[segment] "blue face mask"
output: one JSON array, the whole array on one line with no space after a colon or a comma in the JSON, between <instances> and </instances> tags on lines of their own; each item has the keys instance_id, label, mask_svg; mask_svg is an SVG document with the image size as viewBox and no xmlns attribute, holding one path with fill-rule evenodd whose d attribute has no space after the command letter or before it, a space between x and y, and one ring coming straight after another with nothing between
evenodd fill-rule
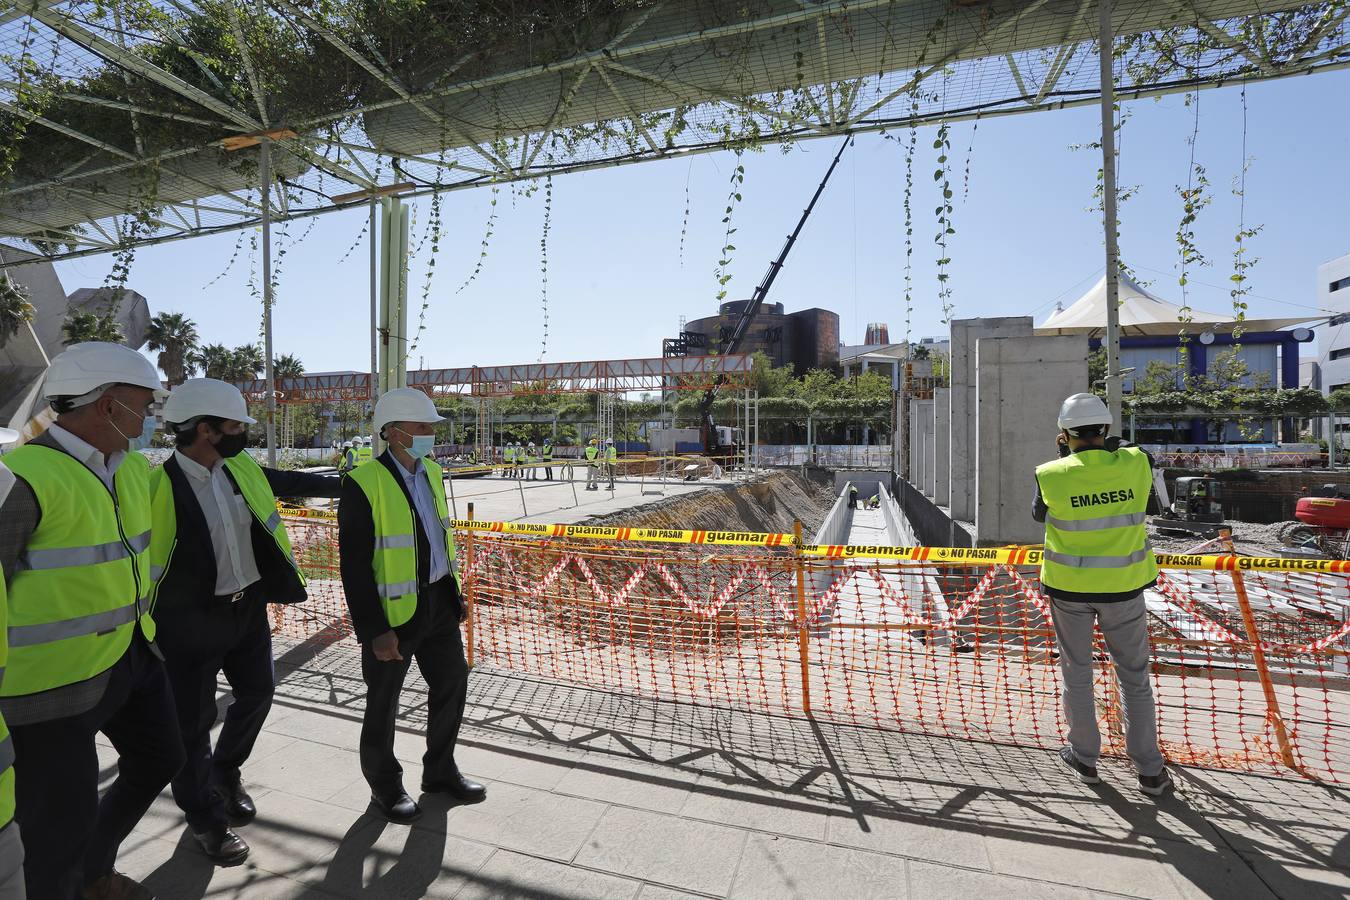
<instances>
[{"instance_id":1,"label":"blue face mask","mask_svg":"<svg viewBox=\"0 0 1350 900\"><path fill-rule=\"evenodd\" d=\"M411 444L408 451L413 457L418 458L424 457L430 455L434 447L435 439L434 435L410 435L411 439Z\"/></svg>"},{"instance_id":2,"label":"blue face mask","mask_svg":"<svg viewBox=\"0 0 1350 900\"><path fill-rule=\"evenodd\" d=\"M118 433L128 440L128 452L134 452L148 448L151 444L154 435L157 429L157 424L154 417L144 417L142 430L139 435L128 437L118 429ZM116 403L128 412L135 414L133 410L120 402L114 399ZM116 424L112 425L116 430Z\"/></svg>"}]
</instances>

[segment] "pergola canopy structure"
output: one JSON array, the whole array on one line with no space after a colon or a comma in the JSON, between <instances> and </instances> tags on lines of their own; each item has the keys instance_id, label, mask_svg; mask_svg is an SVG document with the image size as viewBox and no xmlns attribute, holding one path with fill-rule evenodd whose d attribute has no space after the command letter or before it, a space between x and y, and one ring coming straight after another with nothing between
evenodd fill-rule
<instances>
[{"instance_id":1,"label":"pergola canopy structure","mask_svg":"<svg viewBox=\"0 0 1350 900\"><path fill-rule=\"evenodd\" d=\"M263 134L272 144L269 212L276 221L331 211L385 192L426 193L722 148L1098 102L1096 3L1084 0L587 0L570 3L446 0L16 0L0 8L0 236L25 242L55 259L255 225L262 213L257 144ZM1287 0L1122 0L1113 11L1116 95L1128 98L1345 66L1350 59L1346 30L1347 0L1306 4Z\"/></svg>"}]
</instances>

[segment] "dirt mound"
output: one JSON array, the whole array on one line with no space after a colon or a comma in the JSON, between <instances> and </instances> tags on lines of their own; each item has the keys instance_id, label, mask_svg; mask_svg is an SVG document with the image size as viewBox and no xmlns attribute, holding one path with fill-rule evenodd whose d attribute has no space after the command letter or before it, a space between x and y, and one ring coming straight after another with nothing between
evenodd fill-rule
<instances>
[{"instance_id":1,"label":"dirt mound","mask_svg":"<svg viewBox=\"0 0 1350 900\"><path fill-rule=\"evenodd\" d=\"M776 472L746 484L711 486L702 491L662 500L620 512L591 518L586 523L676 529L721 530L792 533L794 518L800 519L807 539L818 529L835 498L829 486L806 480L793 473Z\"/></svg>"}]
</instances>

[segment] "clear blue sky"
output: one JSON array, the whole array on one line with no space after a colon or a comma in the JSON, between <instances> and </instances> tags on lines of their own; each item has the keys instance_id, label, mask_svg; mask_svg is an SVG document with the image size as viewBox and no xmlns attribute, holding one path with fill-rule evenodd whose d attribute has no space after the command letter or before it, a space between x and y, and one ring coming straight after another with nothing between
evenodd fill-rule
<instances>
[{"instance_id":1,"label":"clear blue sky","mask_svg":"<svg viewBox=\"0 0 1350 900\"><path fill-rule=\"evenodd\" d=\"M722 212L734 155L721 153L556 178L548 259L550 327L548 360L659 356L661 338L674 335L680 314L694 318L714 311ZM1096 215L1088 212L1099 156L1067 148L1097 136L1097 110L1087 108L985 120L974 133L968 197L961 190L973 125L952 125L956 236L950 246L956 317L1028 314L1042 321L1057 298L1070 303L1101 274L1103 249ZM1316 265L1350 251L1350 117L1344 116L1350 73L1339 72L1248 87L1247 222L1265 229L1252 243L1251 316L1312 314ZM771 296L790 310L817 305L840 313L844 340L857 343L868 321L887 321L893 341L905 336L903 199L904 159L901 143L866 134L848 151ZM539 355L542 326L539 271L543 192L516 198L503 186L498 219L482 275L460 295L454 292L474 266L488 213L488 188L445 195L445 229L421 354L429 367L531 362ZM275 318L276 349L299 355L310 371L368 368L368 251L364 245L338 265L362 226L362 212L321 216L306 239L286 253ZM1122 183L1141 188L1122 208L1122 252L1163 299L1181 303L1175 270L1181 202L1175 188L1187 179L1194 111L1178 97L1134 102L1122 139ZM258 339L260 310L248 290L248 242L230 274L206 288L230 258L236 235L179 242L139 252L128 284L146 295L153 311L178 310L196 320L203 341L234 345ZM739 209L730 297L749 296L830 162L835 138L745 155L746 177ZM1196 160L1208 169L1214 200L1196 222L1198 245L1213 265L1192 275L1191 305L1226 312L1238 207L1230 186L1241 165L1240 96L1236 87L1202 92ZM914 337L943 334L935 275L933 127L920 130L915 170ZM101 283L112 262L106 256L59 264L66 290ZM412 262L410 282L415 305L421 296L426 259ZM683 260L679 248L687 184L690 208ZM428 200L421 200L417 230L426 225Z\"/></svg>"}]
</instances>

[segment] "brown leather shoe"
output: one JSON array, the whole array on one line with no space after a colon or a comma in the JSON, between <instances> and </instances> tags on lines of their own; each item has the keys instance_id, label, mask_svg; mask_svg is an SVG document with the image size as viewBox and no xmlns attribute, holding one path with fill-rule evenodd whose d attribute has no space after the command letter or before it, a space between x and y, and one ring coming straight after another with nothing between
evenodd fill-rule
<instances>
[{"instance_id":1,"label":"brown leather shoe","mask_svg":"<svg viewBox=\"0 0 1350 900\"><path fill-rule=\"evenodd\" d=\"M85 900L155 900L155 896L150 890L126 875L113 871L92 882L84 888L82 895Z\"/></svg>"}]
</instances>

